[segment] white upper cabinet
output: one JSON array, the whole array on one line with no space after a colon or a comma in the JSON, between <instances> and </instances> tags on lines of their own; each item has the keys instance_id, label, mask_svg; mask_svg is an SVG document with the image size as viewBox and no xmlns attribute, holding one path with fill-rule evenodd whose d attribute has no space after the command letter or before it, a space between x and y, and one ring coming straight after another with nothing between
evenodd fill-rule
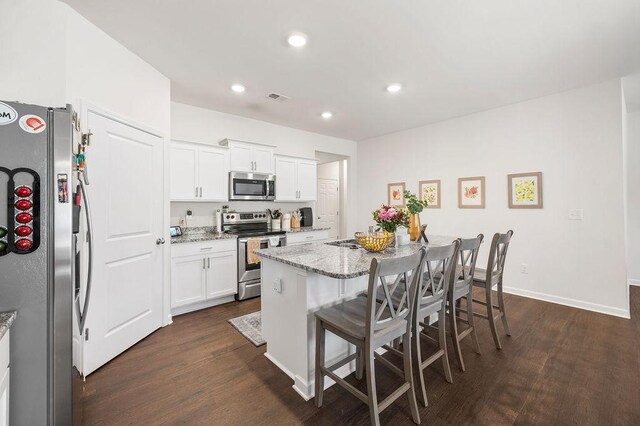
<instances>
[{"instance_id":1,"label":"white upper cabinet","mask_svg":"<svg viewBox=\"0 0 640 426\"><path fill-rule=\"evenodd\" d=\"M316 201L317 197L317 164L315 160L306 159L283 156L275 156L275 160L276 168L275 172L276 176L276 201Z\"/></svg>"},{"instance_id":2,"label":"white upper cabinet","mask_svg":"<svg viewBox=\"0 0 640 426\"><path fill-rule=\"evenodd\" d=\"M225 139L219 145L229 146L230 160L230 167L231 171L240 172L274 174L274 147L270 146Z\"/></svg>"},{"instance_id":3,"label":"white upper cabinet","mask_svg":"<svg viewBox=\"0 0 640 426\"><path fill-rule=\"evenodd\" d=\"M296 158L276 156L275 164L276 170L276 201L297 201L297 162Z\"/></svg>"},{"instance_id":4,"label":"white upper cabinet","mask_svg":"<svg viewBox=\"0 0 640 426\"><path fill-rule=\"evenodd\" d=\"M229 150L219 147L172 141L170 148L170 197L172 201L228 201Z\"/></svg>"},{"instance_id":5,"label":"white upper cabinet","mask_svg":"<svg viewBox=\"0 0 640 426\"><path fill-rule=\"evenodd\" d=\"M182 200L189 200L197 197L198 186L197 165L197 156L198 158L197 146L193 145L172 142L170 148L170 193L171 199Z\"/></svg>"}]
</instances>

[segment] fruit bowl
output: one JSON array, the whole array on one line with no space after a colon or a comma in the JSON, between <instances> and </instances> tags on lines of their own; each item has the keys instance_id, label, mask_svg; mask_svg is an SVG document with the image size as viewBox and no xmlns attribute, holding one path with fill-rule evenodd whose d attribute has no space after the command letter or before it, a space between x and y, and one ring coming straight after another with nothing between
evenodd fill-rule
<instances>
[{"instance_id":1,"label":"fruit bowl","mask_svg":"<svg viewBox=\"0 0 640 426\"><path fill-rule=\"evenodd\" d=\"M373 234L362 232L357 232L353 235L355 235L356 242L366 250L370 252L378 252L382 251L388 247L391 243L393 238L393 234L386 232L381 232Z\"/></svg>"}]
</instances>

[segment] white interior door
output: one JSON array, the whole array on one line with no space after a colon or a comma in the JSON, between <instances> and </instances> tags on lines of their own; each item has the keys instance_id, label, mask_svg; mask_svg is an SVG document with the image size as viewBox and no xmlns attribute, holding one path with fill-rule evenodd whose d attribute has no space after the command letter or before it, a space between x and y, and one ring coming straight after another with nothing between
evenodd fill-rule
<instances>
[{"instance_id":1,"label":"white interior door","mask_svg":"<svg viewBox=\"0 0 640 426\"><path fill-rule=\"evenodd\" d=\"M163 234L163 138L110 119L89 111L88 126L93 134L87 161L90 184L88 188L92 209L94 248L94 262L93 281L86 325L88 337L83 346L83 372L86 376L151 333L162 325L163 278L163 245L155 243Z\"/></svg>"},{"instance_id":2,"label":"white interior door","mask_svg":"<svg viewBox=\"0 0 640 426\"><path fill-rule=\"evenodd\" d=\"M339 235L339 181L335 179L317 179L318 194L318 198L316 206L318 226L330 228L329 235L331 239L336 239Z\"/></svg>"}]
</instances>

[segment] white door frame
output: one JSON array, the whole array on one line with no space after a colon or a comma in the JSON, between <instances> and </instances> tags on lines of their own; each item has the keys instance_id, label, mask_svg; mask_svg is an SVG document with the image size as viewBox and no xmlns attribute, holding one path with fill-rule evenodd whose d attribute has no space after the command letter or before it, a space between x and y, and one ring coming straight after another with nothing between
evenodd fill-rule
<instances>
[{"instance_id":1,"label":"white door frame","mask_svg":"<svg viewBox=\"0 0 640 426\"><path fill-rule=\"evenodd\" d=\"M169 137L159 130L141 123L137 122L84 99L80 99L80 121L82 132L86 134L88 127L87 123L89 112L91 112L122 124L130 126L160 138L163 140L163 158L164 164L163 201L164 209L162 221L163 229L163 237L168 243L161 246L162 253L163 271L163 320L162 327L166 326L172 323L170 292L170 244L171 238L169 234L170 213L169 192L170 185L169 166ZM91 176L90 148L89 149L88 176L90 180Z\"/></svg>"}]
</instances>

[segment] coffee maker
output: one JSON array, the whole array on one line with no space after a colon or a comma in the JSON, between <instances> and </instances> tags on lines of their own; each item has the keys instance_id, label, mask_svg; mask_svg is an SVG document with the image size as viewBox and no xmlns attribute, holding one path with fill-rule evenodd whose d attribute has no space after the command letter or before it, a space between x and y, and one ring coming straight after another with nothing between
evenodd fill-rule
<instances>
[{"instance_id":1,"label":"coffee maker","mask_svg":"<svg viewBox=\"0 0 640 426\"><path fill-rule=\"evenodd\" d=\"M312 208L308 207L302 207L304 208L300 208L301 220L301 227L312 227L313 225L313 213Z\"/></svg>"}]
</instances>

